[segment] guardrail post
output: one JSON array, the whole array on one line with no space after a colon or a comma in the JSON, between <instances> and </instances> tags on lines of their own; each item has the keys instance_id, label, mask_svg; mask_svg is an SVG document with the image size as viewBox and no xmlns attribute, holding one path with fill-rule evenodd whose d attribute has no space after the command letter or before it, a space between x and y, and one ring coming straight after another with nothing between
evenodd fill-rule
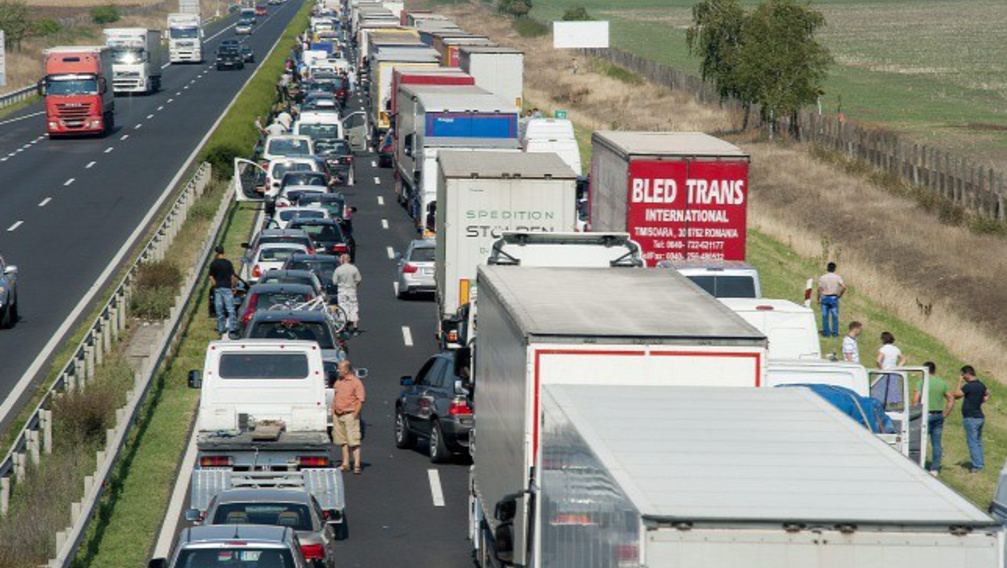
<instances>
[{"instance_id":1,"label":"guardrail post","mask_svg":"<svg viewBox=\"0 0 1007 568\"><path fill-rule=\"evenodd\" d=\"M19 483L23 482L26 476L26 470L25 457L24 453L19 452L15 452L12 456L15 474L15 481Z\"/></svg>"},{"instance_id":2,"label":"guardrail post","mask_svg":"<svg viewBox=\"0 0 1007 568\"><path fill-rule=\"evenodd\" d=\"M83 389L86 385L86 381L90 379L94 376L95 368L94 348L93 343L90 345L86 345L84 349L85 363L84 374L80 386Z\"/></svg>"},{"instance_id":3,"label":"guardrail post","mask_svg":"<svg viewBox=\"0 0 1007 568\"><path fill-rule=\"evenodd\" d=\"M40 414L41 421L42 443L42 449L45 454L51 454L53 449L52 411L47 409L43 409Z\"/></svg>"},{"instance_id":4,"label":"guardrail post","mask_svg":"<svg viewBox=\"0 0 1007 568\"><path fill-rule=\"evenodd\" d=\"M104 327L100 319L92 333L92 339L93 351L95 355L95 360L94 362L95 368L103 363L104 355Z\"/></svg>"},{"instance_id":5,"label":"guardrail post","mask_svg":"<svg viewBox=\"0 0 1007 568\"><path fill-rule=\"evenodd\" d=\"M0 477L0 515L6 517L9 511L9 507L10 493L11 489L9 476Z\"/></svg>"},{"instance_id":6,"label":"guardrail post","mask_svg":"<svg viewBox=\"0 0 1007 568\"><path fill-rule=\"evenodd\" d=\"M117 298L109 309L109 320L111 335L111 341L117 343L119 339L119 321L118 308L119 302Z\"/></svg>"},{"instance_id":7,"label":"guardrail post","mask_svg":"<svg viewBox=\"0 0 1007 568\"><path fill-rule=\"evenodd\" d=\"M36 466L38 466L40 462L39 432L36 430L28 430L26 433L28 452L31 458L32 463Z\"/></svg>"},{"instance_id":8,"label":"guardrail post","mask_svg":"<svg viewBox=\"0 0 1007 568\"><path fill-rule=\"evenodd\" d=\"M124 288L121 294L120 294L117 306L118 307L117 312L119 319L118 324L120 333L125 331L128 305L128 288Z\"/></svg>"},{"instance_id":9,"label":"guardrail post","mask_svg":"<svg viewBox=\"0 0 1007 568\"><path fill-rule=\"evenodd\" d=\"M104 350L107 352L111 350L113 334L115 334L114 330L114 326L111 321L113 315L110 310L103 316L102 323L102 327L103 331L102 335Z\"/></svg>"}]
</instances>

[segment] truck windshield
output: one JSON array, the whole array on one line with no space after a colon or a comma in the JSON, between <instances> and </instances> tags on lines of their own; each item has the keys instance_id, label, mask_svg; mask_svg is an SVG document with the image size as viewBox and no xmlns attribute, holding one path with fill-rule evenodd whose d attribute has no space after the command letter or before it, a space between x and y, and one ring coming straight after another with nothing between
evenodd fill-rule
<instances>
[{"instance_id":1,"label":"truck windshield","mask_svg":"<svg viewBox=\"0 0 1007 568\"><path fill-rule=\"evenodd\" d=\"M174 566L181 568L239 567L244 568L293 568L297 567L288 549L266 549L243 546L243 547L182 550Z\"/></svg>"},{"instance_id":2,"label":"truck windshield","mask_svg":"<svg viewBox=\"0 0 1007 568\"><path fill-rule=\"evenodd\" d=\"M187 27L183 28L170 28L170 39L195 39L199 37L199 29L196 27Z\"/></svg>"},{"instance_id":3,"label":"truck windshield","mask_svg":"<svg viewBox=\"0 0 1007 568\"><path fill-rule=\"evenodd\" d=\"M327 328L324 324L316 322L305 322L297 320L286 320L282 321L267 321L257 322L249 333L248 338L253 339L272 339L316 341L321 349L334 349L334 341Z\"/></svg>"},{"instance_id":4,"label":"truck windshield","mask_svg":"<svg viewBox=\"0 0 1007 568\"><path fill-rule=\"evenodd\" d=\"M294 353L226 353L221 355L218 373L222 379L305 379L308 375L308 363L306 355Z\"/></svg>"},{"instance_id":5,"label":"truck windshield","mask_svg":"<svg viewBox=\"0 0 1007 568\"><path fill-rule=\"evenodd\" d=\"M46 81L46 93L50 95L89 95L98 93L98 81L96 76L74 76L72 77L48 77Z\"/></svg>"},{"instance_id":6,"label":"truck windshield","mask_svg":"<svg viewBox=\"0 0 1007 568\"><path fill-rule=\"evenodd\" d=\"M313 530L310 511L307 506L295 503L223 503L214 512L213 525L234 524L247 524L289 527L297 531L309 531Z\"/></svg>"},{"instance_id":7,"label":"truck windshield","mask_svg":"<svg viewBox=\"0 0 1007 568\"><path fill-rule=\"evenodd\" d=\"M113 63L126 64L132 64L141 63L146 60L146 55L144 49L134 48L123 48L122 47L113 49Z\"/></svg>"}]
</instances>

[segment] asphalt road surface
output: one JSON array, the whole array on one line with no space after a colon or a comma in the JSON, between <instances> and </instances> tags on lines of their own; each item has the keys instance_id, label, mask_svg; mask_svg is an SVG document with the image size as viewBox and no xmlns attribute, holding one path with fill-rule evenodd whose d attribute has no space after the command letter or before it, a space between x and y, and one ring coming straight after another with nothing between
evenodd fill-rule
<instances>
[{"instance_id":1,"label":"asphalt road surface","mask_svg":"<svg viewBox=\"0 0 1007 568\"><path fill-rule=\"evenodd\" d=\"M40 102L0 120L0 244L0 255L19 268L18 300L21 319L14 330L0 330L0 423L14 415L19 403L31 394L31 381L42 376L51 361L47 360L74 322L87 312L85 299L101 288L116 258L126 252L125 245L238 92L258 66L249 64L241 71L216 71L212 62L221 40L234 37L232 19L210 27L204 49L204 64L170 65L163 70L162 90L154 95L116 98L116 131L103 138L49 140L45 133L43 106ZM247 41L259 60L267 54L302 3L294 1L271 7Z\"/></svg>"}]
</instances>

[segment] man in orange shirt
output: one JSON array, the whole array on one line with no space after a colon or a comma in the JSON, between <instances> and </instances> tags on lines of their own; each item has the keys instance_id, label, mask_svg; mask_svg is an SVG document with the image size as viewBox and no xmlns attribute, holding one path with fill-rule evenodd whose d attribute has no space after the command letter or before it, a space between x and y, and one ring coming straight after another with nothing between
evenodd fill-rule
<instances>
[{"instance_id":1,"label":"man in orange shirt","mask_svg":"<svg viewBox=\"0 0 1007 568\"><path fill-rule=\"evenodd\" d=\"M334 384L333 421L333 441L341 446L342 458L341 470L350 471L350 454L352 450L353 464L353 474L361 474L361 442L360 413L365 400L365 388L347 360L339 362L338 369L338 378Z\"/></svg>"}]
</instances>

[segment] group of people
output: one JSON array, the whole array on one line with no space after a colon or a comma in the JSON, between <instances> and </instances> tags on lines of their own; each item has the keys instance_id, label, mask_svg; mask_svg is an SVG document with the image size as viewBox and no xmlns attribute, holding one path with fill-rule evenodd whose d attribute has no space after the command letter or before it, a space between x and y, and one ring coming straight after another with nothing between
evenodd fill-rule
<instances>
[{"instance_id":1,"label":"group of people","mask_svg":"<svg viewBox=\"0 0 1007 568\"><path fill-rule=\"evenodd\" d=\"M961 367L957 386L952 389L946 381L938 376L936 363L927 361L922 365L928 369L929 379L926 414L932 455L929 471L935 475L940 471L942 456L942 437L945 421L952 411L957 400L962 400L962 420L966 441L970 456L970 472L979 473L985 466L982 436L985 419L982 407L991 397L990 391L978 377L973 366L965 365ZM840 299L847 289L844 279L836 272L836 263L829 262L825 273L818 280L818 292L822 321L822 336L827 337L838 337ZM873 361L881 371L893 370L906 365L908 359L897 346L894 334L884 330L880 335L880 344ZM883 377L871 386L871 395L886 405L903 403L901 376L895 373ZM848 362L861 363L858 340L863 330L863 323L851 320L842 342L843 359ZM914 406L922 403L922 389L915 385L909 403Z\"/></svg>"}]
</instances>

